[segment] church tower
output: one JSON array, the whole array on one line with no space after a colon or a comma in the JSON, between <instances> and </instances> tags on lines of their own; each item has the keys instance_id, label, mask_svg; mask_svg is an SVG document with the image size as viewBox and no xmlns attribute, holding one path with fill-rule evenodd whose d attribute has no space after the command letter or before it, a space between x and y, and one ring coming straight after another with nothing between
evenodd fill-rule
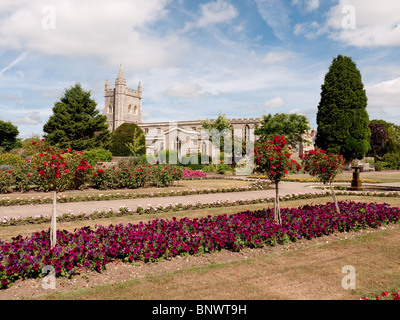
<instances>
[{"instance_id":1,"label":"church tower","mask_svg":"<svg viewBox=\"0 0 400 320\"><path fill-rule=\"evenodd\" d=\"M119 70L115 83L115 88L111 89L107 79L105 86L105 101L103 113L107 118L107 122L109 125L109 130L112 132L116 130L122 123L134 123L138 124L142 123L142 87L140 81L136 90L132 89L126 87L126 81L122 66L121 64Z\"/></svg>"}]
</instances>

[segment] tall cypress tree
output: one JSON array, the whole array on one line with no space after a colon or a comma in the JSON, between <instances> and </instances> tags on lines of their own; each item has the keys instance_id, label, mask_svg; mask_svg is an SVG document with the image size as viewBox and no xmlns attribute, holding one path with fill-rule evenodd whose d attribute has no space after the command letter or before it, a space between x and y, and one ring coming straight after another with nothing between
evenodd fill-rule
<instances>
[{"instance_id":1,"label":"tall cypress tree","mask_svg":"<svg viewBox=\"0 0 400 320\"><path fill-rule=\"evenodd\" d=\"M95 148L103 148L108 149L110 145L110 133L107 127L106 117L101 115L96 108L97 104L94 100L90 98L91 93L83 90L79 83L65 91L64 95L59 102L56 102L53 108L53 114L44 126L45 137L47 142L52 145L57 145L62 148L69 148L80 151Z\"/></svg>"},{"instance_id":2,"label":"tall cypress tree","mask_svg":"<svg viewBox=\"0 0 400 320\"><path fill-rule=\"evenodd\" d=\"M347 161L355 159L362 159L370 149L370 140L369 117L366 110L367 104L367 98L362 81L360 72L351 58L340 55L334 59L325 78L324 84L322 86L320 102L318 106L317 119L317 127L316 145L320 148L336 154L342 154Z\"/></svg>"}]
</instances>

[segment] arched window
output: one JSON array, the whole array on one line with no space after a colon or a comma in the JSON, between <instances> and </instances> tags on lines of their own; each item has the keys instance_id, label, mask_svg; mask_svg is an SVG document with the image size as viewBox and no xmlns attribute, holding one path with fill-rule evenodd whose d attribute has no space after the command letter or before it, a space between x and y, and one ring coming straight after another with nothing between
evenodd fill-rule
<instances>
[{"instance_id":1,"label":"arched window","mask_svg":"<svg viewBox=\"0 0 400 320\"><path fill-rule=\"evenodd\" d=\"M250 129L249 125L246 125L245 128L244 136L245 140L245 142L248 142L250 139Z\"/></svg>"},{"instance_id":2,"label":"arched window","mask_svg":"<svg viewBox=\"0 0 400 320\"><path fill-rule=\"evenodd\" d=\"M131 114L132 112L132 105L129 105L128 108L128 113Z\"/></svg>"},{"instance_id":3,"label":"arched window","mask_svg":"<svg viewBox=\"0 0 400 320\"><path fill-rule=\"evenodd\" d=\"M134 114L137 115L138 113L138 108L135 104L133 111L134 109Z\"/></svg>"},{"instance_id":4,"label":"arched window","mask_svg":"<svg viewBox=\"0 0 400 320\"><path fill-rule=\"evenodd\" d=\"M204 155L208 154L207 153L207 143L203 141L202 144L201 153Z\"/></svg>"},{"instance_id":5,"label":"arched window","mask_svg":"<svg viewBox=\"0 0 400 320\"><path fill-rule=\"evenodd\" d=\"M112 106L109 106L108 109L108 113L111 114L113 113L113 110Z\"/></svg>"},{"instance_id":6,"label":"arched window","mask_svg":"<svg viewBox=\"0 0 400 320\"><path fill-rule=\"evenodd\" d=\"M180 155L181 149L182 144L178 137L174 140L174 150L177 150L178 151L178 155Z\"/></svg>"}]
</instances>

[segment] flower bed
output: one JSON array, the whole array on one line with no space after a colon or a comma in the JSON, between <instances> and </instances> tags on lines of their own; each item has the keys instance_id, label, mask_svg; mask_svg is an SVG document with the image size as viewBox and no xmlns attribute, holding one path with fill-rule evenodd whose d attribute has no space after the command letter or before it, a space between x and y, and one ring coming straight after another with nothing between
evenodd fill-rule
<instances>
[{"instance_id":1,"label":"flower bed","mask_svg":"<svg viewBox=\"0 0 400 320\"><path fill-rule=\"evenodd\" d=\"M200 170L192 170L185 168L184 170L183 168L182 177L184 179L188 179L201 178L205 178L207 175Z\"/></svg>"},{"instance_id":2,"label":"flower bed","mask_svg":"<svg viewBox=\"0 0 400 320\"><path fill-rule=\"evenodd\" d=\"M30 237L24 238L20 236L14 237L11 242L0 241L0 284L3 290L19 279L43 277L42 268L47 265L54 266L56 276L71 277L85 268L100 272L105 270L107 264L114 260L119 260L127 263L137 261L151 262L180 255L202 254L223 249L238 251L245 247L254 247L272 246L304 238L309 239L337 232L356 230L371 227L378 227L384 224L398 222L400 217L400 208L391 207L386 204L372 204L349 202L339 202L342 214L337 215L334 204L331 204L282 209L282 225L274 222L272 209L242 212L232 215L227 214L211 217L189 219L189 218L167 220L157 219L145 223L122 225L98 226L94 228L85 227L75 232L57 231L57 247L50 249L49 231L37 232Z\"/></svg>"}]
</instances>

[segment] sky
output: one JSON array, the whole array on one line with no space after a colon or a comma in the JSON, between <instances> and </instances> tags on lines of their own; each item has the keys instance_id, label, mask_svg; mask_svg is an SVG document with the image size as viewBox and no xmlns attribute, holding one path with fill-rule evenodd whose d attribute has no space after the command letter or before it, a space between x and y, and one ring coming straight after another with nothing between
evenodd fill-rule
<instances>
[{"instance_id":1,"label":"sky","mask_svg":"<svg viewBox=\"0 0 400 320\"><path fill-rule=\"evenodd\" d=\"M101 114L104 106L104 86L107 79L113 88L120 64L122 64L128 87L136 89L140 80L143 88L143 122L215 119L220 112L230 118L257 118L264 114L291 113L307 115L311 127L317 129L316 116L323 80L333 59L339 55L350 56L361 73L368 100L369 119L381 119L400 125L400 0L203 0L199 1L189 0L0 0L0 120L9 121L18 126L21 139L37 134L43 135L43 126L52 114L52 108L68 88L79 82L85 91L90 91Z\"/></svg>"}]
</instances>

